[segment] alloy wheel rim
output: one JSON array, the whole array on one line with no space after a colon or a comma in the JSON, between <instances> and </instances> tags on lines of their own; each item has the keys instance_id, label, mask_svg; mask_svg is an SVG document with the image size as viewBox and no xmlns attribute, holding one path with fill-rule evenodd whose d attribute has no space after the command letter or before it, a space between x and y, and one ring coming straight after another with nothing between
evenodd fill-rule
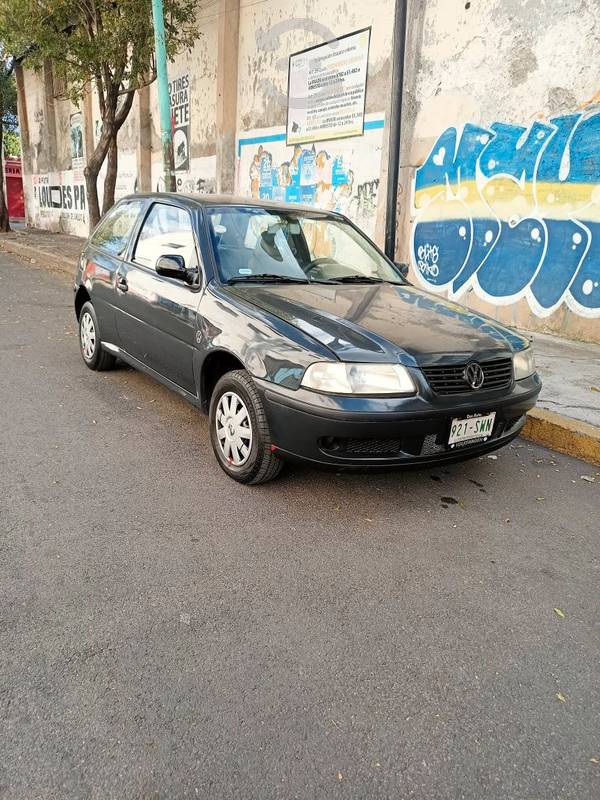
<instances>
[{"instance_id":1,"label":"alloy wheel rim","mask_svg":"<svg viewBox=\"0 0 600 800\"><path fill-rule=\"evenodd\" d=\"M80 325L80 334L82 351L86 360L91 360L94 354L96 345L96 334L94 322L91 316L88 312L85 312L82 317Z\"/></svg>"},{"instance_id":2,"label":"alloy wheel rim","mask_svg":"<svg viewBox=\"0 0 600 800\"><path fill-rule=\"evenodd\" d=\"M216 426L217 439L221 451L228 464L239 467L246 463L250 455L253 437L251 420L247 407L242 399L235 392L226 392L221 397L218 403L215 422Z\"/></svg>"}]
</instances>

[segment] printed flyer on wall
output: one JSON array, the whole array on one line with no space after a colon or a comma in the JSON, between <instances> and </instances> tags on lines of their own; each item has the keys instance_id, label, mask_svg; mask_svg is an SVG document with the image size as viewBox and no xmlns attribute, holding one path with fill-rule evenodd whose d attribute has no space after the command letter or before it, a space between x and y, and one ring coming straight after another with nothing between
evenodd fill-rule
<instances>
[{"instance_id":1,"label":"printed flyer on wall","mask_svg":"<svg viewBox=\"0 0 600 800\"><path fill-rule=\"evenodd\" d=\"M169 82L169 91L173 137L174 161L175 171L188 171L190 167L190 74L185 74Z\"/></svg>"},{"instance_id":2,"label":"printed flyer on wall","mask_svg":"<svg viewBox=\"0 0 600 800\"><path fill-rule=\"evenodd\" d=\"M289 60L287 138L288 145L362 135L364 130L364 119L370 28L366 28L328 42L291 55Z\"/></svg>"}]
</instances>

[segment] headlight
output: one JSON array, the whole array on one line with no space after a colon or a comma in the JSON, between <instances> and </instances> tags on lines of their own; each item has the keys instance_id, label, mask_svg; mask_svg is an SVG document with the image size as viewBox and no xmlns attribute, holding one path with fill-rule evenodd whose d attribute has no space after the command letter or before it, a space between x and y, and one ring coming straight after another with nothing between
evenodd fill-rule
<instances>
[{"instance_id":1,"label":"headlight","mask_svg":"<svg viewBox=\"0 0 600 800\"><path fill-rule=\"evenodd\" d=\"M391 364L371 364L324 362L311 364L307 369L301 382L304 387L318 391L334 394L395 395L416 395L416 387L408 371L403 366Z\"/></svg>"},{"instance_id":2,"label":"headlight","mask_svg":"<svg viewBox=\"0 0 600 800\"><path fill-rule=\"evenodd\" d=\"M528 347L528 348L513 355L514 373L515 380L520 380L528 377L536 371L535 361L532 347Z\"/></svg>"}]
</instances>

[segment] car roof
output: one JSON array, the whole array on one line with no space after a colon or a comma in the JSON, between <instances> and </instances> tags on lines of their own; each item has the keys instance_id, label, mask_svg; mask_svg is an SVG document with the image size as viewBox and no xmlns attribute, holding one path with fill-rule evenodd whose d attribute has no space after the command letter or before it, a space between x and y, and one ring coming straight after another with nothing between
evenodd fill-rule
<instances>
[{"instance_id":1,"label":"car roof","mask_svg":"<svg viewBox=\"0 0 600 800\"><path fill-rule=\"evenodd\" d=\"M283 203L240 196L221 194L180 193L161 192L154 192L150 193L137 193L128 196L122 200L144 199L177 201L183 205L190 207L207 206L238 206L262 208L269 210L277 210L295 212L308 212L339 217L344 216L336 212L320 209L313 206L290 203Z\"/></svg>"}]
</instances>

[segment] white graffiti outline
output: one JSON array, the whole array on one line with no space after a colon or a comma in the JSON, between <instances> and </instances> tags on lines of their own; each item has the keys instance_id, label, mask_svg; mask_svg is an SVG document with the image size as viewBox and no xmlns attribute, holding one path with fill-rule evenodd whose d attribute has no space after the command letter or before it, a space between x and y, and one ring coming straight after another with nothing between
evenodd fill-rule
<instances>
[{"instance_id":1,"label":"white graffiti outline","mask_svg":"<svg viewBox=\"0 0 600 800\"><path fill-rule=\"evenodd\" d=\"M429 275L432 277L437 277L439 273L439 268L437 264L439 257L439 249L437 245L431 245L427 243L418 247L418 259L417 263L421 273Z\"/></svg>"}]
</instances>

